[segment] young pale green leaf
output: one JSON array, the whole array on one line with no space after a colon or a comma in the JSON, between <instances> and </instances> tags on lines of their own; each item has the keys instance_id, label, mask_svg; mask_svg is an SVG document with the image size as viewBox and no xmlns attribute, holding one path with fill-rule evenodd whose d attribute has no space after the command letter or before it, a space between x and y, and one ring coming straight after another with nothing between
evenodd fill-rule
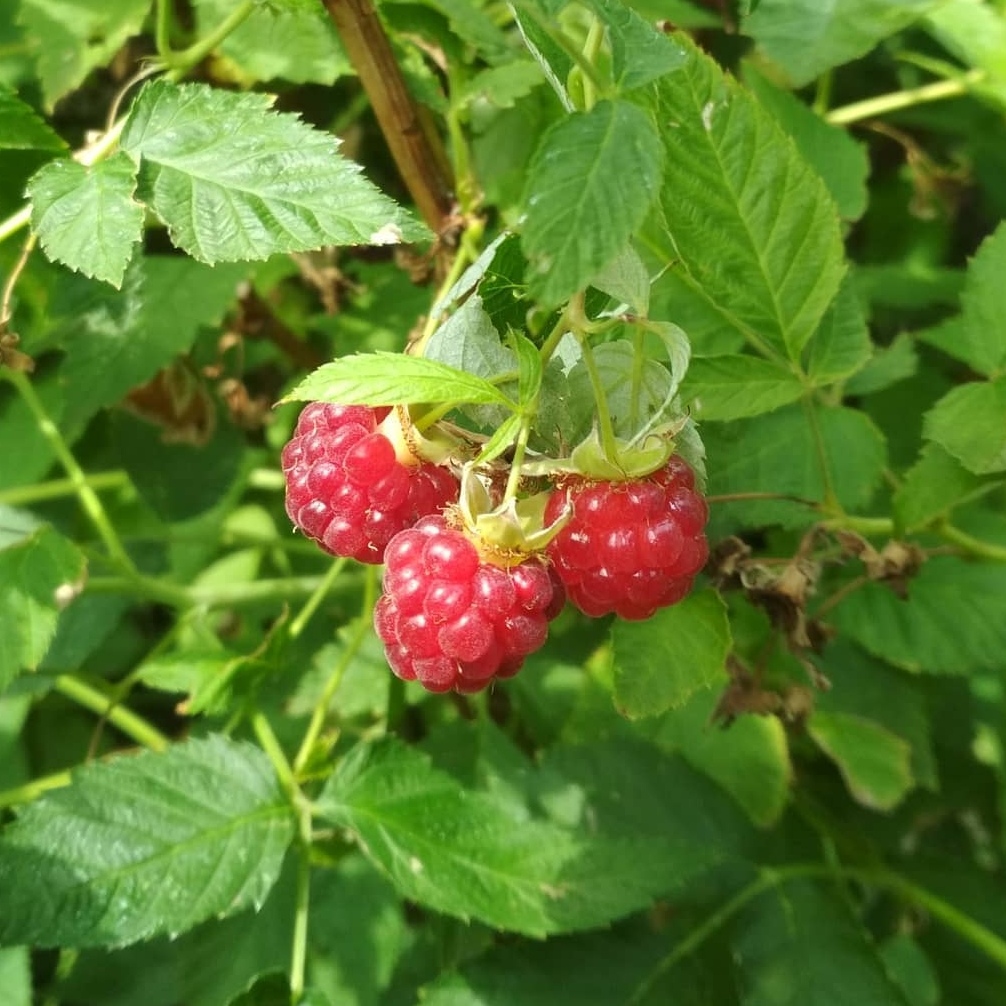
<instances>
[{"instance_id":1,"label":"young pale green leaf","mask_svg":"<svg viewBox=\"0 0 1006 1006\"><path fill-rule=\"evenodd\" d=\"M914 375L918 371L919 360L914 341L907 333L900 333L891 344L876 351L866 364L849 379L845 386L846 394L852 396L871 394L885 389L898 382Z\"/></svg>"},{"instance_id":2,"label":"young pale green leaf","mask_svg":"<svg viewBox=\"0 0 1006 1006\"><path fill-rule=\"evenodd\" d=\"M483 378L432 359L382 351L373 353L342 357L317 369L285 396L283 401L317 401L374 406L417 403L434 404L444 402L513 405L496 386Z\"/></svg>"},{"instance_id":3,"label":"young pale green leaf","mask_svg":"<svg viewBox=\"0 0 1006 1006\"><path fill-rule=\"evenodd\" d=\"M630 7L616 0L589 0L589 5L604 22L607 27L611 45L615 85L624 92L646 85L652 81L683 66L687 58L685 52L667 35Z\"/></svg>"},{"instance_id":4,"label":"young pale green leaf","mask_svg":"<svg viewBox=\"0 0 1006 1006\"><path fill-rule=\"evenodd\" d=\"M834 713L873 722L907 743L911 750L910 774L916 783L935 792L940 789L926 694L919 679L872 657L849 640L838 638L830 642L822 655L823 669L831 683L831 688L818 694L815 709L829 714Z\"/></svg>"},{"instance_id":5,"label":"young pale green leaf","mask_svg":"<svg viewBox=\"0 0 1006 1006\"><path fill-rule=\"evenodd\" d=\"M842 217L847 220L858 220L866 210L868 198L867 181L870 167L865 145L857 142L843 129L829 124L816 112L789 92L776 86L750 65L745 65L743 79L745 84L792 138L803 157L823 179Z\"/></svg>"},{"instance_id":6,"label":"young pale green leaf","mask_svg":"<svg viewBox=\"0 0 1006 1006\"><path fill-rule=\"evenodd\" d=\"M225 264L211 268L181 256L146 256L129 268L122 291L114 292L106 286L73 277L51 307L56 330L62 337L67 352L59 368L60 379L74 391L64 410L64 421L70 428L81 427L100 409L118 403L130 390L146 382L192 346L201 327L219 324L227 308L236 300L238 284L247 274L247 265ZM194 386L175 386L180 400L194 393Z\"/></svg>"},{"instance_id":7,"label":"young pale green leaf","mask_svg":"<svg viewBox=\"0 0 1006 1006\"><path fill-rule=\"evenodd\" d=\"M706 590L692 594L674 606L660 610L652 618L641 622L616 621L612 633L615 693L615 701L620 710L631 718L654 716L681 706L696 692L725 678L725 661L731 646L731 634L724 604L716 591Z\"/></svg>"},{"instance_id":8,"label":"young pale green leaf","mask_svg":"<svg viewBox=\"0 0 1006 1006\"><path fill-rule=\"evenodd\" d=\"M1002 278L1006 273L1006 224L1001 224L993 235L985 240L970 263L961 299L964 325L955 355L964 360L978 372L988 377L1000 375L1006 367L1006 292Z\"/></svg>"},{"instance_id":9,"label":"young pale green leaf","mask_svg":"<svg viewBox=\"0 0 1006 1006\"><path fill-rule=\"evenodd\" d=\"M536 346L525 336L521 332L514 330L509 333L508 342L515 352L518 364L518 378L519 402L524 405L530 402L537 396L542 383L543 371L541 356Z\"/></svg>"},{"instance_id":10,"label":"young pale green leaf","mask_svg":"<svg viewBox=\"0 0 1006 1006\"><path fill-rule=\"evenodd\" d=\"M26 29L28 39L38 40L38 73L46 106L51 110L59 99L80 85L91 70L104 65L117 53L128 38L139 33L150 10L150 0L63 0L57 3L50 0L21 0L17 21Z\"/></svg>"},{"instance_id":11,"label":"young pale green leaf","mask_svg":"<svg viewBox=\"0 0 1006 1006\"><path fill-rule=\"evenodd\" d=\"M741 1003L745 1006L905 1006L899 990L890 982L873 944L839 897L808 881L781 883L756 899L731 925L733 957L737 963Z\"/></svg>"},{"instance_id":12,"label":"young pale green leaf","mask_svg":"<svg viewBox=\"0 0 1006 1006\"><path fill-rule=\"evenodd\" d=\"M5 87L0 85L0 149L10 149L60 151L66 149L66 144L62 139L33 109Z\"/></svg>"},{"instance_id":13,"label":"young pale green leaf","mask_svg":"<svg viewBox=\"0 0 1006 1006\"><path fill-rule=\"evenodd\" d=\"M847 277L807 346L805 352L805 368L815 386L820 387L849 378L867 365L873 351L865 314L853 282Z\"/></svg>"},{"instance_id":14,"label":"young pale green leaf","mask_svg":"<svg viewBox=\"0 0 1006 1006\"><path fill-rule=\"evenodd\" d=\"M1006 374L993 381L972 382L955 388L942 398L924 418L924 435L937 443L957 459L968 469L977 474L987 474L1006 471Z\"/></svg>"},{"instance_id":15,"label":"young pale green leaf","mask_svg":"<svg viewBox=\"0 0 1006 1006\"><path fill-rule=\"evenodd\" d=\"M638 315L645 317L649 309L650 279L645 265L639 255L631 245L627 246L597 274L592 279L590 285L614 298L618 302L626 305Z\"/></svg>"},{"instance_id":16,"label":"young pale green leaf","mask_svg":"<svg viewBox=\"0 0 1006 1006\"><path fill-rule=\"evenodd\" d=\"M823 501L829 483L843 505L852 512L866 504L882 477L886 461L886 446L882 434L864 413L846 408L801 407L793 405L757 418L726 424L706 424L702 429L710 464L709 493L717 495L758 492L784 494L812 501ZM741 527L753 527L778 523L788 526L806 526L818 519L816 512L808 506L784 500L723 502L714 509L714 536Z\"/></svg>"},{"instance_id":17,"label":"young pale green leaf","mask_svg":"<svg viewBox=\"0 0 1006 1006\"><path fill-rule=\"evenodd\" d=\"M691 364L682 391L683 402L692 404L697 420L731 420L754 416L774 410L799 399L804 392L804 385L792 371L770 360L748 355L725 355L696 359Z\"/></svg>"},{"instance_id":18,"label":"young pale green leaf","mask_svg":"<svg viewBox=\"0 0 1006 1006\"><path fill-rule=\"evenodd\" d=\"M792 86L801 87L828 70L866 54L884 39L899 31L940 5L941 0L834 0L825 4L815 0L761 0L758 7L743 23L744 32L755 39L763 50L786 71Z\"/></svg>"},{"instance_id":19,"label":"young pale green leaf","mask_svg":"<svg viewBox=\"0 0 1006 1006\"><path fill-rule=\"evenodd\" d=\"M968 674L979 669L1000 667L1006 647L1006 566L939 556L929 559L909 586L909 601L898 598L888 586L871 583L853 592L838 605L830 619L837 629L874 655L898 667L914 672L934 674Z\"/></svg>"},{"instance_id":20,"label":"young pale green leaf","mask_svg":"<svg viewBox=\"0 0 1006 1006\"><path fill-rule=\"evenodd\" d=\"M780 818L788 801L793 772L785 728L777 717L741 716L727 727L715 722L714 715L721 688L707 688L697 692L680 707L668 711L653 724L652 737L663 749L678 751L692 766L718 783L744 810L755 824L767 828Z\"/></svg>"},{"instance_id":21,"label":"young pale green leaf","mask_svg":"<svg viewBox=\"0 0 1006 1006\"><path fill-rule=\"evenodd\" d=\"M32 226L48 257L86 275L109 283L119 289L135 246L142 236L144 210L133 198L136 185L136 167L129 157L120 152L87 168L71 159L56 160L44 166L30 180L27 192L32 206Z\"/></svg>"},{"instance_id":22,"label":"young pale green leaf","mask_svg":"<svg viewBox=\"0 0 1006 1006\"><path fill-rule=\"evenodd\" d=\"M661 190L662 219L654 219L647 233L686 284L692 297L709 302L752 344L769 353L781 353L797 361L838 290L845 269L838 213L822 180L806 162L772 116L711 59L693 48L686 68L660 79L651 96L667 155Z\"/></svg>"},{"instance_id":23,"label":"young pale green leaf","mask_svg":"<svg viewBox=\"0 0 1006 1006\"><path fill-rule=\"evenodd\" d=\"M0 1000L8 1006L31 1006L32 996L32 979L28 947L13 947L0 950Z\"/></svg>"},{"instance_id":24,"label":"young pale green leaf","mask_svg":"<svg viewBox=\"0 0 1006 1006\"><path fill-rule=\"evenodd\" d=\"M523 201L526 211L521 243L529 263L529 287L546 304L557 305L587 285L598 272L622 251L644 220L659 185L664 152L653 119L641 108L623 101L601 101L588 112L575 114L559 121L545 133L529 168Z\"/></svg>"},{"instance_id":25,"label":"young pale green leaf","mask_svg":"<svg viewBox=\"0 0 1006 1006\"><path fill-rule=\"evenodd\" d=\"M595 927L630 913L704 869L723 855L719 850L676 838L596 834L524 818L516 828L513 807L506 801L467 788L445 773L433 768L424 754L388 739L373 745L361 745L341 761L316 803L319 815L354 834L364 852L389 878L402 895L441 912L533 936Z\"/></svg>"},{"instance_id":26,"label":"young pale green leaf","mask_svg":"<svg viewBox=\"0 0 1006 1006\"><path fill-rule=\"evenodd\" d=\"M936 443L930 443L925 446L917 462L907 473L893 500L895 516L900 527L907 531L914 531L949 513L955 506L973 499L994 488L998 480L983 478L966 469L960 462Z\"/></svg>"},{"instance_id":27,"label":"young pale green leaf","mask_svg":"<svg viewBox=\"0 0 1006 1006\"><path fill-rule=\"evenodd\" d=\"M288 9L274 8L267 4L258 5L251 15L221 42L219 51L241 71L255 79L265 81L280 79L296 83L315 83L331 85L340 77L352 73L352 67L342 48L332 23L320 3L314 2ZM232 0L196 0L197 22L203 35L216 27L233 9Z\"/></svg>"},{"instance_id":28,"label":"young pale green leaf","mask_svg":"<svg viewBox=\"0 0 1006 1006\"><path fill-rule=\"evenodd\" d=\"M210 917L232 914L252 905L260 907L276 878L294 832L294 817L267 758L258 749L216 735L171 747L166 751L123 756L80 768L68 788L51 792L32 805L0 837L0 893L6 909L0 919L0 942L72 947L122 945L160 933L177 934Z\"/></svg>"},{"instance_id":29,"label":"young pale green leaf","mask_svg":"<svg viewBox=\"0 0 1006 1006\"><path fill-rule=\"evenodd\" d=\"M0 550L0 691L4 690L20 672L37 668L54 636L60 610L76 592L85 570L85 558L72 543L49 526L43 526L19 542Z\"/></svg>"},{"instance_id":30,"label":"young pale green leaf","mask_svg":"<svg viewBox=\"0 0 1006 1006\"><path fill-rule=\"evenodd\" d=\"M391 244L424 237L426 232L360 174L360 167L336 154L337 139L312 128L293 115L269 111L272 99L263 94L227 92L202 85L176 85L162 79L146 85L132 107L120 141L123 149L140 163L139 195L165 223L174 242L191 256L206 263L267 258L274 253L316 249L322 245Z\"/></svg>"},{"instance_id":31,"label":"young pale green leaf","mask_svg":"<svg viewBox=\"0 0 1006 1006\"><path fill-rule=\"evenodd\" d=\"M906 741L872 720L845 713L817 711L808 722L808 733L818 746L835 762L851 794L858 802L871 809L885 811L891 810L901 802L914 785L911 769L911 748Z\"/></svg>"}]
</instances>

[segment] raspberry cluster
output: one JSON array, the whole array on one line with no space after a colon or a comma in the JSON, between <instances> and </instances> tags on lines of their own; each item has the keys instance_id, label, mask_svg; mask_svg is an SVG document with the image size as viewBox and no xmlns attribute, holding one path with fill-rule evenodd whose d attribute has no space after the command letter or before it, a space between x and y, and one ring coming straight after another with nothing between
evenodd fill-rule
<instances>
[{"instance_id":1,"label":"raspberry cluster","mask_svg":"<svg viewBox=\"0 0 1006 1006\"><path fill-rule=\"evenodd\" d=\"M644 478L617 482L597 481L575 477L565 478L548 500L544 518L547 524L557 519L566 507L572 507L572 518L547 547L549 556L573 603L588 616L596 617L614 612L624 619L647 619L659 608L674 604L688 594L693 579L708 559L708 548L703 531L708 518L707 502L695 488L694 472L684 460L674 455L663 468Z\"/></svg>"},{"instance_id":2,"label":"raspberry cluster","mask_svg":"<svg viewBox=\"0 0 1006 1006\"><path fill-rule=\"evenodd\" d=\"M381 564L387 544L399 532L414 525L421 517L438 512L458 499L458 481L447 468L423 462L402 463L390 439L377 429L392 410L316 403L304 407L291 439L281 454L286 483L286 510L293 524L333 555L350 557L366 563Z\"/></svg>"},{"instance_id":3,"label":"raspberry cluster","mask_svg":"<svg viewBox=\"0 0 1006 1006\"><path fill-rule=\"evenodd\" d=\"M374 610L374 624L393 672L404 680L418 680L427 690L473 692L518 672L527 656L545 643L549 623L569 599L589 617L615 614L626 619L643 619L683 598L709 555L704 530L709 513L690 466L677 455L646 477L610 481L575 472L560 474L531 523L493 502L490 492L480 481L459 505L460 483L448 467L423 460L402 432L400 417L389 409L312 403L305 408L281 457L287 485L286 508L293 523L330 553L385 565L382 594Z\"/></svg>"},{"instance_id":4,"label":"raspberry cluster","mask_svg":"<svg viewBox=\"0 0 1006 1006\"><path fill-rule=\"evenodd\" d=\"M495 678L510 678L520 669L526 656L542 646L547 636L549 620L561 610L566 594L539 555L508 568L486 560L466 534L449 526L442 516L429 516L395 537L385 553L384 591L375 609L374 626L385 647L390 667L400 678L419 681L428 691L479 691Z\"/></svg>"}]
</instances>

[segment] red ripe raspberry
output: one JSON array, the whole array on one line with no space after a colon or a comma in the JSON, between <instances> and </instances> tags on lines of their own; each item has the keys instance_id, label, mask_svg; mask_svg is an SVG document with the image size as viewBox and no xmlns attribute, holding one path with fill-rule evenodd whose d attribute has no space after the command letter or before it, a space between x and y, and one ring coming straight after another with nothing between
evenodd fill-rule
<instances>
[{"instance_id":1,"label":"red ripe raspberry","mask_svg":"<svg viewBox=\"0 0 1006 1006\"><path fill-rule=\"evenodd\" d=\"M495 678L508 678L519 672L526 656L542 646L547 636L548 622L561 610L566 592L541 559L534 556L511 568L502 568L482 559L474 544L461 532L448 527L442 516L430 516L396 535L386 549L383 593L374 611L374 625L394 674L406 680L417 680L429 691L479 692Z\"/></svg>"},{"instance_id":2,"label":"red ripe raspberry","mask_svg":"<svg viewBox=\"0 0 1006 1006\"><path fill-rule=\"evenodd\" d=\"M612 483L575 477L563 481L550 497L543 517L546 525L557 519L569 504L574 515L548 546L547 552L573 603L589 616L596 617L613 612L626 619L638 620L648 618L659 608L675 604L688 594L694 577L708 559L708 548L703 531L709 515L705 500L695 488L694 473L683 459L673 456L665 467L644 478Z\"/></svg>"},{"instance_id":3,"label":"red ripe raspberry","mask_svg":"<svg viewBox=\"0 0 1006 1006\"><path fill-rule=\"evenodd\" d=\"M426 515L435 513L458 498L458 482L447 469L432 464L404 465L398 460L394 446L377 428L390 409L311 403L303 409L292 437L281 454L286 483L286 509L292 523L329 553L375 564L382 562L385 548L393 536Z\"/></svg>"}]
</instances>

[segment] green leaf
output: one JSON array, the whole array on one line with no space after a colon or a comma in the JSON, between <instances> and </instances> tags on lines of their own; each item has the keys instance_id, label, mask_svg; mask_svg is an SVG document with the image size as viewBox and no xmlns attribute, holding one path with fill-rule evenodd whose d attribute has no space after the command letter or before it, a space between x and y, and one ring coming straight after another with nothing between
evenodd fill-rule
<instances>
[{"instance_id":1,"label":"green leaf","mask_svg":"<svg viewBox=\"0 0 1006 1006\"><path fill-rule=\"evenodd\" d=\"M917 462L907 473L893 500L895 516L900 527L909 532L918 529L950 512L955 506L979 496L993 488L995 481L975 475L937 444L931 443L925 446Z\"/></svg>"},{"instance_id":2,"label":"green leaf","mask_svg":"<svg viewBox=\"0 0 1006 1006\"><path fill-rule=\"evenodd\" d=\"M909 1006L940 1006L941 994L937 976L929 959L913 937L905 933L898 933L883 943L879 949L881 958L891 981L900 988Z\"/></svg>"},{"instance_id":3,"label":"green leaf","mask_svg":"<svg viewBox=\"0 0 1006 1006\"><path fill-rule=\"evenodd\" d=\"M139 195L167 226L173 242L193 257L206 263L265 258L277 252L314 249L329 244L392 244L425 236L425 230L361 176L359 167L336 153L337 139L306 125L294 115L270 112L271 98L262 94L225 92L202 85L176 85L160 80L146 85L132 107L120 141L123 149L140 163Z\"/></svg>"},{"instance_id":4,"label":"green leaf","mask_svg":"<svg viewBox=\"0 0 1006 1006\"><path fill-rule=\"evenodd\" d=\"M573 64L572 59L527 9L528 4L519 4L511 7L515 22L526 47L541 69L566 112L573 113L575 108L566 90L566 81Z\"/></svg>"},{"instance_id":5,"label":"green leaf","mask_svg":"<svg viewBox=\"0 0 1006 1006\"><path fill-rule=\"evenodd\" d=\"M211 268L181 256L147 256L130 268L122 293L112 293L107 287L81 280L72 283L52 308L65 342L66 355L59 369L60 379L74 391L65 409L65 423L70 426L82 425L100 409L118 403L130 390L145 383L178 356L191 348L201 328L219 325L227 309L236 301L239 283L246 277L248 266L226 264Z\"/></svg>"},{"instance_id":6,"label":"green leaf","mask_svg":"<svg viewBox=\"0 0 1006 1006\"><path fill-rule=\"evenodd\" d=\"M645 265L639 255L631 245L627 245L622 251L597 274L591 279L591 285L612 297L618 302L627 304L636 314L645 317L649 309L650 279Z\"/></svg>"},{"instance_id":7,"label":"green leaf","mask_svg":"<svg viewBox=\"0 0 1006 1006\"><path fill-rule=\"evenodd\" d=\"M388 352L376 352L342 357L317 369L284 397L283 401L324 401L352 405L389 405L413 403L474 403L510 405L509 401L501 391L485 379L432 359Z\"/></svg>"},{"instance_id":8,"label":"green leaf","mask_svg":"<svg viewBox=\"0 0 1006 1006\"><path fill-rule=\"evenodd\" d=\"M988 76L972 85L975 93L990 98L1001 107L1006 106L1006 23L1000 10L979 0L945 0L926 17L926 29L950 52L969 66L985 70Z\"/></svg>"},{"instance_id":9,"label":"green leaf","mask_svg":"<svg viewBox=\"0 0 1006 1006\"><path fill-rule=\"evenodd\" d=\"M249 745L214 736L173 746L164 752L147 752L87 765L75 772L72 786L44 795L0 835L0 893L7 910L0 919L0 941L71 947L127 944L158 933L177 934L212 916L232 914L248 906L260 907L277 877L286 850L294 834L294 817L266 756Z\"/></svg>"},{"instance_id":10,"label":"green leaf","mask_svg":"<svg viewBox=\"0 0 1006 1006\"><path fill-rule=\"evenodd\" d=\"M89 167L67 158L51 162L38 171L29 182L27 193L31 201L32 225L48 257L88 276L102 280L119 288L135 246L142 236L144 210L133 198L136 185L136 167L125 154L118 153Z\"/></svg>"},{"instance_id":11,"label":"green leaf","mask_svg":"<svg viewBox=\"0 0 1006 1006\"><path fill-rule=\"evenodd\" d=\"M924 435L941 446L971 471L982 475L1006 470L1006 374L994 381L969 383L955 388L942 398L924 417Z\"/></svg>"},{"instance_id":12,"label":"green leaf","mask_svg":"<svg viewBox=\"0 0 1006 1006\"><path fill-rule=\"evenodd\" d=\"M691 765L718 783L744 810L755 824L764 827L774 824L782 814L788 801L793 774L785 728L777 717L741 716L727 727L715 723L713 717L720 693L719 688L708 688L697 692L681 707L670 711L653 724L653 739L665 749L679 751Z\"/></svg>"},{"instance_id":13,"label":"green leaf","mask_svg":"<svg viewBox=\"0 0 1006 1006\"><path fill-rule=\"evenodd\" d=\"M7 1006L31 1006L32 996L32 980L28 948L23 947L0 949L0 1000Z\"/></svg>"},{"instance_id":14,"label":"green leaf","mask_svg":"<svg viewBox=\"0 0 1006 1006\"><path fill-rule=\"evenodd\" d=\"M589 5L607 26L612 52L615 85L622 91L628 91L645 85L658 78L683 66L687 58L685 52L667 35L631 8L615 0L589 0Z\"/></svg>"},{"instance_id":15,"label":"green leaf","mask_svg":"<svg viewBox=\"0 0 1006 1006\"><path fill-rule=\"evenodd\" d=\"M432 767L426 757L396 741L388 740L371 745L360 745L342 760L317 801L318 812L327 820L352 832L366 855L387 875L403 896L444 913L533 936L598 926L643 907L657 894L668 891L714 862L722 853L675 839L599 835L515 816L511 804L464 787L452 777Z\"/></svg>"},{"instance_id":16,"label":"green leaf","mask_svg":"<svg viewBox=\"0 0 1006 1006\"><path fill-rule=\"evenodd\" d=\"M978 669L999 667L1006 648L1006 567L988 563L971 562L953 557L937 557L929 559L909 586L909 600L901 600L886 586L871 583L850 594L837 606L831 619L838 629L873 654L905 670L939 674L966 674Z\"/></svg>"},{"instance_id":17,"label":"green leaf","mask_svg":"<svg viewBox=\"0 0 1006 1006\"><path fill-rule=\"evenodd\" d=\"M806 348L806 369L815 386L819 387L852 377L868 364L873 350L866 318L853 282L847 277Z\"/></svg>"},{"instance_id":18,"label":"green leaf","mask_svg":"<svg viewBox=\"0 0 1006 1006\"><path fill-rule=\"evenodd\" d=\"M890 345L877 350L867 364L850 378L845 387L846 394L852 396L870 394L883 390L898 382L914 375L918 369L919 361L913 338L906 333L900 333Z\"/></svg>"},{"instance_id":19,"label":"green leaf","mask_svg":"<svg viewBox=\"0 0 1006 1006\"><path fill-rule=\"evenodd\" d=\"M907 742L872 720L850 714L819 711L813 714L807 725L808 733L815 742L837 765L853 797L861 804L875 810L890 811L901 802L914 785L910 765L911 749Z\"/></svg>"},{"instance_id":20,"label":"green leaf","mask_svg":"<svg viewBox=\"0 0 1006 1006\"><path fill-rule=\"evenodd\" d=\"M523 406L530 402L537 396L542 383L543 371L541 357L537 347L525 336L521 332L514 330L509 334L508 341L514 350L518 364L518 377L519 401Z\"/></svg>"},{"instance_id":21,"label":"green leaf","mask_svg":"<svg viewBox=\"0 0 1006 1006\"><path fill-rule=\"evenodd\" d=\"M832 687L818 695L815 705L817 710L849 716L874 722L911 746L911 775L918 784L936 792L939 787L936 759L933 748L926 697L918 679L870 656L848 640L836 639L829 644L823 655L823 667Z\"/></svg>"},{"instance_id":22,"label":"green leaf","mask_svg":"<svg viewBox=\"0 0 1006 1006\"><path fill-rule=\"evenodd\" d=\"M790 495L812 501L824 501L828 482L843 506L852 513L867 503L881 480L886 461L884 438L866 415L853 409L790 406L766 415L729 424L706 424L702 429L709 461L709 493L716 495L758 492ZM779 523L789 526L805 526L819 519L810 507L783 500L723 502L713 510L713 537L730 529Z\"/></svg>"},{"instance_id":23,"label":"green leaf","mask_svg":"<svg viewBox=\"0 0 1006 1006\"><path fill-rule=\"evenodd\" d=\"M38 71L46 107L51 110L59 99L79 86L91 70L108 63L129 37L139 33L150 8L149 0L21 0L18 21L24 27L29 38L38 41Z\"/></svg>"},{"instance_id":24,"label":"green leaf","mask_svg":"<svg viewBox=\"0 0 1006 1006\"><path fill-rule=\"evenodd\" d=\"M615 701L620 710L631 718L653 716L683 705L695 692L725 678L725 664L732 642L724 604L715 590L695 592L674 606L660 610L651 618L641 622L616 621L612 633L615 693Z\"/></svg>"},{"instance_id":25,"label":"green leaf","mask_svg":"<svg viewBox=\"0 0 1006 1006\"><path fill-rule=\"evenodd\" d=\"M847 220L858 220L866 210L868 200L867 181L870 167L865 145L855 141L845 130L829 124L817 113L789 92L777 87L765 76L746 64L743 78L746 85L793 139L800 153L823 179L842 217Z\"/></svg>"},{"instance_id":26,"label":"green leaf","mask_svg":"<svg viewBox=\"0 0 1006 1006\"><path fill-rule=\"evenodd\" d=\"M682 391L682 402L692 403L697 420L732 420L753 416L772 411L799 399L805 388L794 372L772 361L748 355L724 355L695 359L689 368Z\"/></svg>"},{"instance_id":27,"label":"green leaf","mask_svg":"<svg viewBox=\"0 0 1006 1006\"><path fill-rule=\"evenodd\" d=\"M754 901L731 926L733 957L737 964L743 1006L905 1006L897 988L890 983L880 959L862 928L851 916L839 897L807 881L793 881L780 884Z\"/></svg>"},{"instance_id":28,"label":"green leaf","mask_svg":"<svg viewBox=\"0 0 1006 1006\"><path fill-rule=\"evenodd\" d=\"M655 219L649 231L655 246L685 282L692 297L707 301L753 345L798 359L839 288L845 267L838 213L822 180L800 155L773 117L711 59L693 48L687 67L660 80L653 90L654 111L663 128L666 161L661 192L662 220Z\"/></svg>"},{"instance_id":29,"label":"green leaf","mask_svg":"<svg viewBox=\"0 0 1006 1006\"><path fill-rule=\"evenodd\" d=\"M644 220L660 181L663 153L654 121L642 108L622 101L601 101L588 112L572 115L559 121L544 134L530 166L523 201L527 213L521 243L529 264L529 285L532 292L545 303L557 305L587 285L596 274L622 251Z\"/></svg>"},{"instance_id":30,"label":"green leaf","mask_svg":"<svg viewBox=\"0 0 1006 1006\"><path fill-rule=\"evenodd\" d=\"M754 38L765 52L786 71L792 86L801 87L828 70L864 55L884 39L904 28L938 6L941 0L838 0L823 4L816 0L761 0L758 7L744 23L743 31Z\"/></svg>"},{"instance_id":31,"label":"green leaf","mask_svg":"<svg viewBox=\"0 0 1006 1006\"><path fill-rule=\"evenodd\" d=\"M954 355L968 363L977 372L990 377L1000 375L1006 366L1006 293L1002 279L1006 271L1006 224L1001 224L993 235L984 241L969 264L964 290L961 297L964 327Z\"/></svg>"},{"instance_id":32,"label":"green leaf","mask_svg":"<svg viewBox=\"0 0 1006 1006\"><path fill-rule=\"evenodd\" d=\"M484 69L474 74L463 87L455 100L457 107L463 107L484 99L499 108L512 108L517 100L525 96L543 83L541 67L531 59L515 59L511 56L510 62Z\"/></svg>"},{"instance_id":33,"label":"green leaf","mask_svg":"<svg viewBox=\"0 0 1006 1006\"><path fill-rule=\"evenodd\" d=\"M33 109L5 87L0 84L0 149L9 149L63 151L67 145L62 139Z\"/></svg>"},{"instance_id":34,"label":"green leaf","mask_svg":"<svg viewBox=\"0 0 1006 1006\"><path fill-rule=\"evenodd\" d=\"M331 85L340 77L352 73L352 67L343 50L332 22L319 3L314 2L289 9L270 9L270 5L258 5L251 15L221 42L219 51L244 73L257 80L268 81L278 78L295 83L314 83ZM203 35L221 23L234 8L231 0L196 0L197 22Z\"/></svg>"},{"instance_id":35,"label":"green leaf","mask_svg":"<svg viewBox=\"0 0 1006 1006\"><path fill-rule=\"evenodd\" d=\"M85 569L84 557L72 543L49 526L43 526L20 542L0 550L0 691L4 690L20 672L36 668L44 656L55 633L59 613L67 599L61 598L61 591L74 591L79 585Z\"/></svg>"}]
</instances>

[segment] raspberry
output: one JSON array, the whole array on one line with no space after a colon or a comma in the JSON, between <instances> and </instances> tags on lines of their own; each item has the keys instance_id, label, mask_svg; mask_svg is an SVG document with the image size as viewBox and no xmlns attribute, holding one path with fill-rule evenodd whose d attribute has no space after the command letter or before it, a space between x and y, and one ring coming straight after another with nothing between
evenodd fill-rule
<instances>
[{"instance_id":1,"label":"raspberry","mask_svg":"<svg viewBox=\"0 0 1006 1006\"><path fill-rule=\"evenodd\" d=\"M398 460L394 446L377 428L390 409L311 403L303 409L292 437L281 454L286 483L286 510L292 522L327 552L374 564L382 562L385 548L394 535L458 499L458 482L446 468L426 463L406 466Z\"/></svg>"},{"instance_id":2,"label":"raspberry","mask_svg":"<svg viewBox=\"0 0 1006 1006\"><path fill-rule=\"evenodd\" d=\"M540 557L533 555L511 569L496 566L482 558L473 543L461 532L450 527L440 515L424 517L412 528L398 533L386 548L383 593L374 610L374 628L384 644L390 667L402 679L419 681L429 691L476 692L486 687L492 680L516 675L527 655L541 647L547 638L548 621L557 614L565 600L565 590Z\"/></svg>"},{"instance_id":3,"label":"raspberry","mask_svg":"<svg viewBox=\"0 0 1006 1006\"><path fill-rule=\"evenodd\" d=\"M550 497L543 516L546 525L557 519L567 506L572 505L573 517L548 546L547 553L574 604L587 615L596 617L613 612L626 619L639 620L650 617L657 609L679 602L690 590L693 578L707 561L708 548L703 531L709 514L704 497L695 489L694 474L686 461L675 456L661 469L644 478L619 482L594 481L576 476L563 480Z\"/></svg>"}]
</instances>

